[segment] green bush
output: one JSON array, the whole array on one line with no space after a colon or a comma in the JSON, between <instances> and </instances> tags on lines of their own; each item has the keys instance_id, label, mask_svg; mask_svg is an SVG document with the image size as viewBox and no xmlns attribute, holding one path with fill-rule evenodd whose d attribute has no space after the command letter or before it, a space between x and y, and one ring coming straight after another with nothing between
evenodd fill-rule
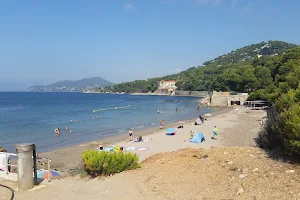
<instances>
[{"instance_id":1,"label":"green bush","mask_svg":"<svg viewBox=\"0 0 300 200\"><path fill-rule=\"evenodd\" d=\"M82 158L84 162L84 166L86 170L90 175L94 176L105 175L109 175L127 170L135 169L140 167L139 163L138 162L138 156L135 154L130 153L114 152L106 152L104 151L98 152L94 150L87 150L82 153Z\"/></svg>"}]
</instances>

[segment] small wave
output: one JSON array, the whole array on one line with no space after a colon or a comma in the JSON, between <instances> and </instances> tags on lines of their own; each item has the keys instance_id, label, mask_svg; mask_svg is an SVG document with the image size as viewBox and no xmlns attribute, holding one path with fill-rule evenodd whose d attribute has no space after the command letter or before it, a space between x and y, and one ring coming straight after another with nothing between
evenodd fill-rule
<instances>
[{"instance_id":1,"label":"small wave","mask_svg":"<svg viewBox=\"0 0 300 200\"><path fill-rule=\"evenodd\" d=\"M130 128L132 129L137 129L145 127L147 125L142 125L140 126Z\"/></svg>"},{"instance_id":2,"label":"small wave","mask_svg":"<svg viewBox=\"0 0 300 200\"><path fill-rule=\"evenodd\" d=\"M27 107L19 106L10 106L8 107L0 107L0 112L15 111L24 109Z\"/></svg>"}]
</instances>

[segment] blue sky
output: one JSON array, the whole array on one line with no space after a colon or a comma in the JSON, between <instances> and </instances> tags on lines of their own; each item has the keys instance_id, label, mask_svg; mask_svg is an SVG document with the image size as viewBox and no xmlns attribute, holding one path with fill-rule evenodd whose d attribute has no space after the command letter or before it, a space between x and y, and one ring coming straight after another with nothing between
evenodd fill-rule
<instances>
[{"instance_id":1,"label":"blue sky","mask_svg":"<svg viewBox=\"0 0 300 200\"><path fill-rule=\"evenodd\" d=\"M13 90L24 89L34 84L48 84L60 80L73 80L95 76L100 76L115 83L171 74L190 67L199 65L208 60L237 48L267 40L281 40L293 43L300 44L300 28L298 19L300 19L300 1L294 0L153 0L97 0L79 1L57 0L45 1L35 0L19 1L14 0L10 1L1 1L0 7L0 90Z\"/></svg>"}]
</instances>

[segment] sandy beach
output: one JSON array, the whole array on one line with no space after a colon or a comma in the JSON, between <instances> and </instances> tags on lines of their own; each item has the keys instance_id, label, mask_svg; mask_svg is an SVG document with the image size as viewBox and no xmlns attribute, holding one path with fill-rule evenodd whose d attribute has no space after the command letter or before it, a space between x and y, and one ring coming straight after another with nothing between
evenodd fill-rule
<instances>
[{"instance_id":1,"label":"sandy beach","mask_svg":"<svg viewBox=\"0 0 300 200\"><path fill-rule=\"evenodd\" d=\"M198 148L200 144L196 144L188 142L191 130L195 132L202 132L205 136L207 140L206 142L201 144L201 148L208 148L212 145L216 146L220 146L222 142L222 135L220 135L219 140L211 141L210 137L212 134L214 123L215 121L218 128L222 128L223 126L230 127L230 122L222 121L223 115L229 112L233 108L220 108L209 117L208 116L203 125L194 126L195 116L191 116L191 119L181 121L185 123L176 123L166 124L165 129L162 130L158 127L149 128L141 131L135 132L133 136L135 138L141 136L148 141L146 142L128 142L128 133L116 136L108 137L104 139L76 145L59 149L53 151L40 153L40 156L52 159L51 165L51 169L57 169L65 175L68 175L70 170L75 168L81 163L81 155L84 150L91 149L95 150L101 142L106 148L113 145L122 146L126 148L130 147L134 147L138 148L143 147L147 147L148 149L144 151L130 151L133 153L138 153L141 162L148 157L157 153L174 151L179 149L188 148ZM171 127L175 128L183 124L184 129L178 129L176 136L165 136L165 130Z\"/></svg>"},{"instance_id":2,"label":"sandy beach","mask_svg":"<svg viewBox=\"0 0 300 200\"><path fill-rule=\"evenodd\" d=\"M39 199L47 196L47 199L92 199L96 198L107 199L213 199L296 199L300 196L300 181L297 175L300 169L294 165L269 158L266 152L256 147L253 141L261 127L260 120L267 115L265 111L248 111L242 107L235 107L223 111L208 118L204 124L196 126L188 121L183 123L184 129L178 129L176 136L165 136L164 130L148 130L151 134L145 132L143 138L149 140L145 142L126 142L127 136L120 136L119 142L114 142L115 145L127 147L133 146L138 147L148 147L146 151L132 151L138 154L141 161L141 168L136 170L123 172L112 176L92 179L87 177L83 179L79 176L70 176L60 179L53 180L49 183L45 181L32 192L16 192L17 199ZM57 167L66 165L65 170L74 168L80 161L80 154L85 149L95 149L98 144L94 142L58 150L53 152L43 153L43 156L53 156L53 165ZM190 130L202 132L206 138L206 142L197 144L189 142ZM213 141L210 137L215 124L219 129L218 139ZM280 180L289 186L288 190L275 181ZM5 183L13 187L17 187L11 183ZM109 146L109 138L105 142Z\"/></svg>"}]
</instances>

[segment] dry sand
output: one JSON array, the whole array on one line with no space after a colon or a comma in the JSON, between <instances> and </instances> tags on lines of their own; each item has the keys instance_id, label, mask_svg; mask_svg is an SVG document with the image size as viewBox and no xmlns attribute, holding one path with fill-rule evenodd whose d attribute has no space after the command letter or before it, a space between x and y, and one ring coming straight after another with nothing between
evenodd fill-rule
<instances>
[{"instance_id":1,"label":"dry sand","mask_svg":"<svg viewBox=\"0 0 300 200\"><path fill-rule=\"evenodd\" d=\"M300 181L298 177L299 171L298 167L291 164L280 162L267 157L266 153L259 148L249 147L254 145L253 140L260 128L260 119L267 114L263 111L252 111L248 114L242 106L237 109L233 109L210 118L204 125L196 126L185 122L183 129L178 129L176 136L165 136L163 130L143 137L149 140L143 143L119 142L115 145L126 146L146 147L150 149L143 151L135 151L143 161L140 169L120 173L111 177L91 179L83 179L70 177L43 183L37 187L47 186L32 192L16 192L16 199L78 199L128 199L132 200L145 199L300 199ZM202 132L206 138L206 142L199 144L195 144L188 142L190 130ZM66 149L48 153L49 156L56 156L51 159L55 160L62 157ZM219 128L218 140L210 139L214 124ZM95 148L97 144L80 145L80 149ZM244 147L223 147L225 146L246 146ZM5 183L14 187L12 183ZM73 163L68 167L74 167Z\"/></svg>"},{"instance_id":2,"label":"dry sand","mask_svg":"<svg viewBox=\"0 0 300 200\"><path fill-rule=\"evenodd\" d=\"M194 148L198 148L200 144L193 144L189 142L183 142L188 140L190 135L190 130L203 132L206 137L207 135L207 142L200 145L206 148L212 145L220 145L220 141L210 141L210 137L212 133L213 127L213 121L217 120L216 121L216 125L223 127L229 127L232 122L228 122L235 119L226 116L228 112L233 108L220 108L217 112L213 113L213 117L208 117L208 121L205 121L205 124L200 126L194 126L194 119L186 120L184 124L178 123L170 124L166 125L165 129L171 127L178 127L179 125L183 125L185 129L178 129L177 135L173 137L170 136L168 137L164 135L165 131L155 127L147 129L134 133L133 137L143 136L144 139L148 139L148 141L144 143L129 142L125 142L128 138L128 134L124 134L122 135L105 138L105 139L72 146L52 151L38 154L42 157L52 158L51 169L57 169L65 175L67 175L70 170L77 167L80 163L81 159L81 155L84 150L91 149L95 150L99 146L100 142L106 147L113 145L128 147L135 146L136 148L143 147L148 147L149 149L143 152L137 151L132 152L139 154L141 162L147 157L155 154L161 152L167 152L189 147ZM222 122L223 117L227 119L227 121ZM222 137L220 134L220 138Z\"/></svg>"}]
</instances>

